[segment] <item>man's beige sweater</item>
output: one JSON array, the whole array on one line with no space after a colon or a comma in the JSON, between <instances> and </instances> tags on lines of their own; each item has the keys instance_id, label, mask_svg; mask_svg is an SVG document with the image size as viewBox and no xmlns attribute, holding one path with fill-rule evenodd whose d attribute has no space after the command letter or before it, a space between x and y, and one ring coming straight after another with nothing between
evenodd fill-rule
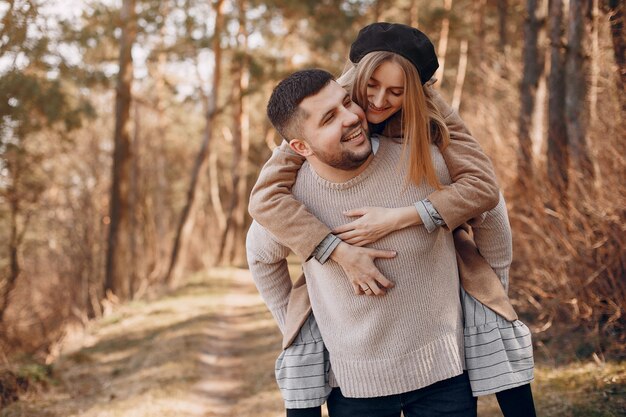
<instances>
[{"instance_id":1,"label":"man's beige sweater","mask_svg":"<svg viewBox=\"0 0 626 417\"><path fill-rule=\"evenodd\" d=\"M381 273L395 282L396 286L384 297L356 296L348 279L340 266L331 260L322 265L316 260L310 260L304 266L312 308L329 353L334 376L344 395L351 397L375 397L411 391L460 374L463 369L463 328L458 273L452 234L441 228L430 234L423 228L413 227L394 232L374 243L371 247L397 250L397 258L376 260ZM399 181L406 169L401 162L402 145L389 140L383 140L377 153L363 173L345 183L331 183L318 176L307 162L300 171L292 193L320 220L332 228L345 223L344 210L361 205L392 207L407 206L428 196L433 190L428 184L416 186ZM291 283L284 258L289 251L257 223L253 223L248 234L248 258L250 269L261 294L283 329ZM444 161L437 148L432 146L432 156L440 181L444 184L450 184L450 177Z\"/></svg>"}]
</instances>

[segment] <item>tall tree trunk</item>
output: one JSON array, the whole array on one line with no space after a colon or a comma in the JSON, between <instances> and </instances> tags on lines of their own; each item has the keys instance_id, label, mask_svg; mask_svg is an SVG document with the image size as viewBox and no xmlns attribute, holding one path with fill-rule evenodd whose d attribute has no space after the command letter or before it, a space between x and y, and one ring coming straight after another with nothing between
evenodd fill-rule
<instances>
[{"instance_id":1,"label":"tall tree trunk","mask_svg":"<svg viewBox=\"0 0 626 417\"><path fill-rule=\"evenodd\" d=\"M591 184L595 176L593 164L587 142L587 115L586 109L587 83L587 62L585 50L585 17L588 12L588 0L570 0L568 20L568 46L566 56L565 74L567 82L566 86L565 111L568 141L573 166L581 173L584 184Z\"/></svg>"},{"instance_id":2,"label":"tall tree trunk","mask_svg":"<svg viewBox=\"0 0 626 417\"><path fill-rule=\"evenodd\" d=\"M539 52L538 39L540 30L542 23L537 15L537 0L527 0L527 16L525 21L524 34L525 41L523 51L524 68L522 81L520 85L520 95L521 103L518 134L519 138L518 161L518 181L523 184L532 184L532 180L534 176L531 132L532 128L532 118L536 101L536 93L540 76L543 70L543 61L542 56Z\"/></svg>"},{"instance_id":3,"label":"tall tree trunk","mask_svg":"<svg viewBox=\"0 0 626 417\"><path fill-rule=\"evenodd\" d=\"M458 111L460 107L464 83L466 74L467 64L468 56L467 58L468 47L468 43L467 39L462 39L460 46L460 56L458 68L457 72L457 76L451 107Z\"/></svg>"},{"instance_id":4,"label":"tall tree trunk","mask_svg":"<svg viewBox=\"0 0 626 417\"><path fill-rule=\"evenodd\" d=\"M247 177L249 146L249 123L247 91L249 84L249 78L247 46L246 14L245 0L239 0L239 31L238 38L240 55L236 63L234 92L235 100L235 106L233 124L233 158L231 167L232 187L231 198L228 211L228 217L225 229L222 236L218 261L232 263L235 259L237 250L243 247L243 234L245 214L247 207L246 201L247 187ZM226 244L228 233L231 233L230 244L228 248ZM226 254L227 259L223 259Z\"/></svg>"},{"instance_id":5,"label":"tall tree trunk","mask_svg":"<svg viewBox=\"0 0 626 417\"><path fill-rule=\"evenodd\" d=\"M548 82L549 90L548 140L547 161L548 178L555 193L556 203L566 206L567 200L569 156L568 155L568 141L564 110L565 104L565 75L563 45L563 0L549 0L549 34L551 49L551 62Z\"/></svg>"},{"instance_id":6,"label":"tall tree trunk","mask_svg":"<svg viewBox=\"0 0 626 417\"><path fill-rule=\"evenodd\" d=\"M408 10L407 24L415 28L419 28L419 7L418 0L411 0Z\"/></svg>"},{"instance_id":7,"label":"tall tree trunk","mask_svg":"<svg viewBox=\"0 0 626 417\"><path fill-rule=\"evenodd\" d=\"M154 193L154 208L152 217L157 238L152 242L154 261L153 268L149 275L149 283L155 283L164 275L167 264L167 256L168 250L166 241L167 231L165 208L166 207L165 198L167 186L167 181L165 176L166 168L166 134L168 127L165 113L166 105L165 101L166 91L166 68L167 60L165 40L167 35L165 23L160 31L159 49L155 74L155 103L158 131L153 141L148 141L155 163L156 188L158 192ZM170 11L169 6L169 1L162 1L161 6L161 14L166 22Z\"/></svg>"},{"instance_id":8,"label":"tall tree trunk","mask_svg":"<svg viewBox=\"0 0 626 417\"><path fill-rule=\"evenodd\" d=\"M121 12L121 30L119 65L119 71L116 90L116 119L115 126L110 209L110 223L106 267L105 284L104 288L105 294L111 293L121 299L127 299L131 294L131 287L129 271L130 259L129 236L129 203L131 158L130 118L131 92L133 73L133 64L131 50L136 37L136 23L135 0L123 0Z\"/></svg>"},{"instance_id":9,"label":"tall tree trunk","mask_svg":"<svg viewBox=\"0 0 626 417\"><path fill-rule=\"evenodd\" d=\"M437 54L439 61L440 65L434 76L439 80L439 89L442 86L445 66L446 56L449 34L450 17L450 13L452 8L452 0L444 0L444 10L445 14L443 19L438 43Z\"/></svg>"},{"instance_id":10,"label":"tall tree trunk","mask_svg":"<svg viewBox=\"0 0 626 417\"><path fill-rule=\"evenodd\" d=\"M615 61L617 66L618 75L616 82L622 107L622 113L626 115L626 37L624 32L625 16L624 17L626 6L623 0L605 0L605 9L609 15L609 19L611 30Z\"/></svg>"},{"instance_id":11,"label":"tall tree trunk","mask_svg":"<svg viewBox=\"0 0 626 417\"><path fill-rule=\"evenodd\" d=\"M486 0L476 0L472 3L473 5L473 16L474 22L473 26L474 30L474 34L476 38L477 45L481 46L478 48L473 48L475 51L474 57L477 53L478 62L484 62L485 56L485 34L486 36L485 27L485 12Z\"/></svg>"},{"instance_id":12,"label":"tall tree trunk","mask_svg":"<svg viewBox=\"0 0 626 417\"><path fill-rule=\"evenodd\" d=\"M497 3L498 8L499 24L499 49L502 56L506 57L506 54L508 46L508 39L507 28L508 24L507 20L508 14L508 0L498 0Z\"/></svg>"},{"instance_id":13,"label":"tall tree trunk","mask_svg":"<svg viewBox=\"0 0 626 417\"><path fill-rule=\"evenodd\" d=\"M19 198L14 185L10 189L8 197L10 210L10 225L9 248L9 272L8 276L0 281L0 329L2 331L4 316L9 305L10 295L14 288L21 271L19 260L20 235L18 229L18 219L20 212ZM14 183L17 181L14 178Z\"/></svg>"},{"instance_id":14,"label":"tall tree trunk","mask_svg":"<svg viewBox=\"0 0 626 417\"><path fill-rule=\"evenodd\" d=\"M591 23L591 76L589 106L590 124L593 126L597 119L597 105L598 91L599 69L599 58L600 53L599 44L599 9L598 0L592 0Z\"/></svg>"},{"instance_id":15,"label":"tall tree trunk","mask_svg":"<svg viewBox=\"0 0 626 417\"><path fill-rule=\"evenodd\" d=\"M223 8L224 0L217 0L215 4L215 20L213 40L214 64L212 90L206 99L207 103L205 115L205 126L203 140L192 169L190 184L187 193L186 202L181 214L173 244L170 259L169 267L164 280L170 287L175 286L177 277L174 271L176 267L182 245L186 242L185 236L189 233L182 233L189 229L188 226L195 201L199 176L200 172L203 172L209 151L209 146L212 138L215 118L217 113L218 93L221 76L221 60L222 51L220 41L224 23L223 12Z\"/></svg>"},{"instance_id":16,"label":"tall tree trunk","mask_svg":"<svg viewBox=\"0 0 626 417\"><path fill-rule=\"evenodd\" d=\"M216 216L220 235L222 234L226 226L226 215L224 211L220 195L219 173L218 166L218 155L214 151L209 157L210 195L211 202Z\"/></svg>"}]
</instances>

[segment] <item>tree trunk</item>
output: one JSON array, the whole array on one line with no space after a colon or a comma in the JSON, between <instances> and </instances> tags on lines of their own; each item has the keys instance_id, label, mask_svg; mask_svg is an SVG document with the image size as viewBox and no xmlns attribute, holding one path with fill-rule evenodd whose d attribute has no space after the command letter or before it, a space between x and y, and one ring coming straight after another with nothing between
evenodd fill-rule
<instances>
[{"instance_id":1,"label":"tree trunk","mask_svg":"<svg viewBox=\"0 0 626 417\"><path fill-rule=\"evenodd\" d=\"M158 133L154 136L155 141L148 141L155 164L154 171L157 192L153 196L153 219L156 238L152 243L154 260L152 269L149 273L149 280L151 284L156 282L164 276L167 265L168 252L167 243L166 207L165 197L168 184L165 176L166 168L166 134L168 125L165 114L166 78L166 68L167 60L165 40L167 35L167 25L163 25L160 31L159 53L158 54L155 75L155 103ZM170 12L169 1L163 1L161 5L161 14L165 22Z\"/></svg>"},{"instance_id":2,"label":"tree trunk","mask_svg":"<svg viewBox=\"0 0 626 417\"><path fill-rule=\"evenodd\" d=\"M235 102L233 125L233 158L231 166L232 189L226 226L222 236L218 261L230 264L236 259L236 251L244 246L243 234L245 214L247 207L246 201L247 185L247 162L249 150L249 131L248 100L246 96L249 83L247 44L247 36L244 0L239 0L239 31L238 38L240 55L236 63L234 92ZM230 245L227 245L227 234L231 232Z\"/></svg>"},{"instance_id":3,"label":"tree trunk","mask_svg":"<svg viewBox=\"0 0 626 417\"><path fill-rule=\"evenodd\" d=\"M562 0L549 0L549 35L551 47L551 62L548 83L549 92L548 111L548 137L547 164L548 178L555 194L555 202L562 206L567 204L568 174L569 161L568 152L568 141L564 110L565 104L565 76L563 46L563 4Z\"/></svg>"},{"instance_id":4,"label":"tree trunk","mask_svg":"<svg viewBox=\"0 0 626 417\"><path fill-rule=\"evenodd\" d=\"M615 61L617 66L618 75L616 82L622 107L622 113L626 115L626 37L624 33L624 26L625 20L624 13L626 7L623 0L606 0L605 9L608 13L611 30Z\"/></svg>"},{"instance_id":5,"label":"tree trunk","mask_svg":"<svg viewBox=\"0 0 626 417\"><path fill-rule=\"evenodd\" d=\"M221 46L220 41L224 23L223 14L223 8L224 0L217 0L215 6L216 10L213 41L214 61L213 81L212 90L207 99L207 109L205 115L205 127L203 140L192 169L190 185L188 189L186 202L183 208L176 232L171 253L169 267L164 280L170 287L175 286L177 277L174 271L176 267L180 252L181 246L185 243L186 239L183 232L189 229L188 225L196 197L198 181L200 172L203 172L209 151L209 146L212 138L215 118L217 112L218 92L221 75Z\"/></svg>"},{"instance_id":6,"label":"tree trunk","mask_svg":"<svg viewBox=\"0 0 626 417\"><path fill-rule=\"evenodd\" d=\"M0 281L0 329L2 329L4 315L9 305L9 301L10 295L14 288L21 271L18 255L20 243L18 228L18 217L20 213L19 199L13 185L9 193L10 219L9 256L9 272L8 276Z\"/></svg>"},{"instance_id":7,"label":"tree trunk","mask_svg":"<svg viewBox=\"0 0 626 417\"><path fill-rule=\"evenodd\" d=\"M598 91L599 69L599 60L600 56L599 43L599 11L598 0L592 0L591 26L592 24L591 33L591 43L592 47L591 54L591 80L589 104L590 108L589 112L590 118L590 124L593 126L597 119L597 105Z\"/></svg>"},{"instance_id":8,"label":"tree trunk","mask_svg":"<svg viewBox=\"0 0 626 417\"><path fill-rule=\"evenodd\" d=\"M452 0L444 0L444 8L445 14L442 23L439 39L437 53L440 65L438 69L435 74L435 76L439 82L439 88L441 88L443 80L445 65L447 48L449 33L450 18L450 14L452 7Z\"/></svg>"},{"instance_id":9,"label":"tree trunk","mask_svg":"<svg viewBox=\"0 0 626 417\"><path fill-rule=\"evenodd\" d=\"M532 180L534 176L531 132L532 128L532 118L536 101L536 95L539 79L543 69L543 61L539 52L538 41L539 33L542 23L537 15L537 0L527 0L527 16L525 21L523 55L524 64L523 77L520 86L520 95L521 103L519 121L519 126L518 175L518 181L522 184L532 184Z\"/></svg>"},{"instance_id":10,"label":"tree trunk","mask_svg":"<svg viewBox=\"0 0 626 417\"><path fill-rule=\"evenodd\" d=\"M110 209L110 224L106 265L105 294L111 293L123 300L129 298L131 294L131 285L129 271L130 262L129 227L129 201L131 162L132 158L131 150L130 123L131 90L133 75L133 64L131 51L136 35L136 23L135 0L123 0L121 12L121 31L119 66L119 71L116 90L116 121L115 126Z\"/></svg>"},{"instance_id":11,"label":"tree trunk","mask_svg":"<svg viewBox=\"0 0 626 417\"><path fill-rule=\"evenodd\" d=\"M501 55L506 58L506 54L508 45L507 24L508 4L508 0L498 0L497 5L498 9L499 23L499 44L498 44Z\"/></svg>"},{"instance_id":12,"label":"tree trunk","mask_svg":"<svg viewBox=\"0 0 626 417\"><path fill-rule=\"evenodd\" d=\"M418 0L411 0L409 7L408 12L407 24L415 28L419 28L419 7Z\"/></svg>"},{"instance_id":13,"label":"tree trunk","mask_svg":"<svg viewBox=\"0 0 626 417\"><path fill-rule=\"evenodd\" d=\"M452 108L458 111L460 107L467 66L467 61L468 43L467 39L462 39L460 46L460 56L458 68L457 73L457 77L454 90L452 104L451 103Z\"/></svg>"},{"instance_id":14,"label":"tree trunk","mask_svg":"<svg viewBox=\"0 0 626 417\"><path fill-rule=\"evenodd\" d=\"M472 3L473 5L474 24L473 26L474 30L474 34L477 40L477 44L481 46L478 48L473 48L475 51L474 57L477 52L478 63L484 62L485 56L485 34L486 36L485 27L485 12L486 0L476 0Z\"/></svg>"},{"instance_id":15,"label":"tree trunk","mask_svg":"<svg viewBox=\"0 0 626 417\"><path fill-rule=\"evenodd\" d=\"M565 73L567 82L566 86L565 111L568 141L573 166L582 174L582 179L585 184L591 183L595 177L593 164L587 142L587 122L586 101L587 91L586 86L587 62L585 50L585 17L588 12L588 0L570 0L568 23L568 45L566 57Z\"/></svg>"},{"instance_id":16,"label":"tree trunk","mask_svg":"<svg viewBox=\"0 0 626 417\"><path fill-rule=\"evenodd\" d=\"M226 226L226 222L227 222L220 195L219 175L218 164L218 155L214 152L209 157L210 195L210 197L214 212L216 216L220 235L222 234Z\"/></svg>"}]
</instances>

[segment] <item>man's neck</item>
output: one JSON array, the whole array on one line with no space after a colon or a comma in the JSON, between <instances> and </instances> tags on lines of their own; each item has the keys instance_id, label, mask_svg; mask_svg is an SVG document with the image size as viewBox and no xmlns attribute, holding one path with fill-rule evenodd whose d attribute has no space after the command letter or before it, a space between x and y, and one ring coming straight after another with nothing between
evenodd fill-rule
<instances>
[{"instance_id":1,"label":"man's neck","mask_svg":"<svg viewBox=\"0 0 626 417\"><path fill-rule=\"evenodd\" d=\"M358 167L352 170L344 170L333 167L322 162L315 157L307 158L308 161L315 172L322 178L332 183L344 183L356 177L364 171L369 165L374 157L374 153L371 153L367 159Z\"/></svg>"}]
</instances>

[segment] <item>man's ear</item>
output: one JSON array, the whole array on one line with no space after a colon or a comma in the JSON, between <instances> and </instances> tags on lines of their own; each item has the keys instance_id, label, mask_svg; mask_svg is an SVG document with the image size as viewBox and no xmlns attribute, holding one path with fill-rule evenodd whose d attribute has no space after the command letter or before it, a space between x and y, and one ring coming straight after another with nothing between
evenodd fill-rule
<instances>
[{"instance_id":1,"label":"man's ear","mask_svg":"<svg viewBox=\"0 0 626 417\"><path fill-rule=\"evenodd\" d=\"M313 155L313 152L310 147L308 143L303 139L293 139L289 141L289 145L293 151L306 158L307 157Z\"/></svg>"}]
</instances>

